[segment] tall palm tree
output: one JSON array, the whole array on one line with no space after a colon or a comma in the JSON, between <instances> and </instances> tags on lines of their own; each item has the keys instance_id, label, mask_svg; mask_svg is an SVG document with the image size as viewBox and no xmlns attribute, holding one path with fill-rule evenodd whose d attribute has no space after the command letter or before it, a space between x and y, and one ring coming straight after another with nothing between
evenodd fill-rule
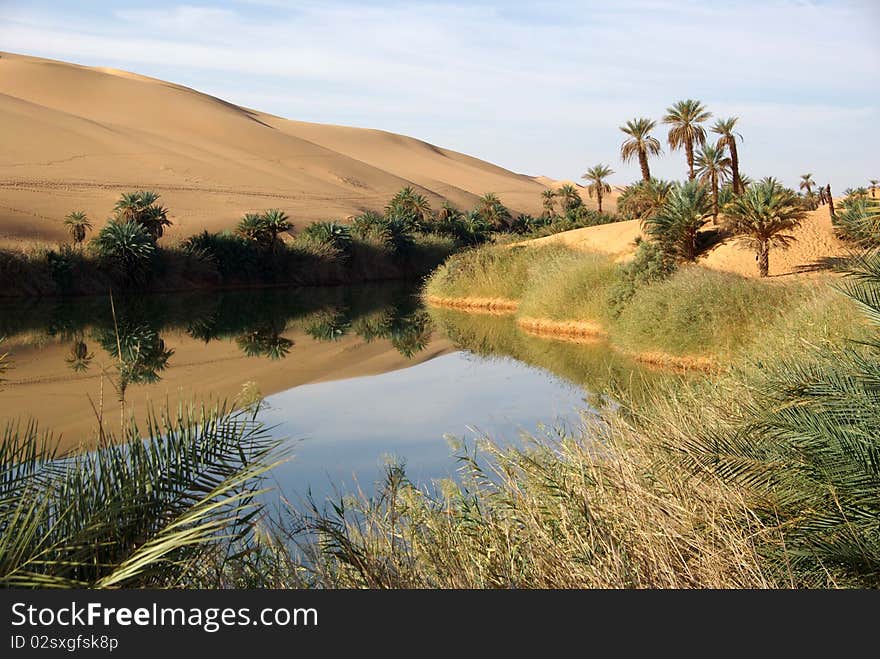
<instances>
[{"instance_id":1,"label":"tall palm tree","mask_svg":"<svg viewBox=\"0 0 880 659\"><path fill-rule=\"evenodd\" d=\"M550 189L542 191L542 203L544 211L544 217L551 218L556 215L555 209L555 205L557 194L554 190Z\"/></svg>"},{"instance_id":2,"label":"tall palm tree","mask_svg":"<svg viewBox=\"0 0 880 659\"><path fill-rule=\"evenodd\" d=\"M643 181L648 181L651 177L647 157L659 155L661 151L660 141L648 133L656 127L656 122L647 118L640 118L629 121L618 129L630 137L621 145L621 160L626 163L638 157Z\"/></svg>"},{"instance_id":3,"label":"tall palm tree","mask_svg":"<svg viewBox=\"0 0 880 659\"><path fill-rule=\"evenodd\" d=\"M645 231L661 248L667 254L679 260L694 261L698 254L697 235L711 214L711 205L707 187L693 180L686 183L675 185L668 193L662 206L657 213L644 219L642 225Z\"/></svg>"},{"instance_id":4,"label":"tall palm tree","mask_svg":"<svg viewBox=\"0 0 880 659\"><path fill-rule=\"evenodd\" d=\"M570 183L566 183L560 187L556 194L562 200L562 209L564 214L568 214L572 210L582 205L583 201L576 186Z\"/></svg>"},{"instance_id":5,"label":"tall palm tree","mask_svg":"<svg viewBox=\"0 0 880 659\"><path fill-rule=\"evenodd\" d=\"M587 189L590 197L596 196L597 200L599 212L602 212L602 201L604 194L611 192L611 186L604 180L609 176L615 172L609 166L602 164L598 164L587 171L582 177L584 180L588 181Z\"/></svg>"},{"instance_id":6,"label":"tall palm tree","mask_svg":"<svg viewBox=\"0 0 880 659\"><path fill-rule=\"evenodd\" d=\"M769 272L769 250L774 246L785 249L795 240L794 236L785 233L799 226L806 214L794 191L785 188L773 179L765 179L748 188L744 194L734 199L725 209L725 227L743 244L755 250L760 276L765 278Z\"/></svg>"},{"instance_id":7,"label":"tall palm tree","mask_svg":"<svg viewBox=\"0 0 880 659\"><path fill-rule=\"evenodd\" d=\"M871 197L875 199L875 191L877 186L880 181L880 180L876 180L872 179L868 182L870 183L870 187Z\"/></svg>"},{"instance_id":8,"label":"tall palm tree","mask_svg":"<svg viewBox=\"0 0 880 659\"><path fill-rule=\"evenodd\" d=\"M726 147L730 154L733 190L734 194L742 194L745 188L740 173L736 136L742 141L742 136L733 130L739 117L729 117L729 118L717 120L710 130L719 135L717 142L718 147Z\"/></svg>"},{"instance_id":9,"label":"tall palm tree","mask_svg":"<svg viewBox=\"0 0 880 659\"><path fill-rule=\"evenodd\" d=\"M801 180L799 184L799 190L806 190L806 196L811 198L812 194L812 187L816 185L811 173L801 175Z\"/></svg>"},{"instance_id":10,"label":"tall palm tree","mask_svg":"<svg viewBox=\"0 0 880 659\"><path fill-rule=\"evenodd\" d=\"M830 183L825 186L825 195L826 201L829 207L830 216L832 220L836 220L836 213L833 200Z\"/></svg>"},{"instance_id":11,"label":"tall palm tree","mask_svg":"<svg viewBox=\"0 0 880 659\"><path fill-rule=\"evenodd\" d=\"M707 143L697 155L695 160L696 172L701 182L709 184L712 192L712 208L713 224L717 225L719 208L718 200L719 184L730 174L732 165L731 158L726 157L724 146L714 146Z\"/></svg>"},{"instance_id":12,"label":"tall palm tree","mask_svg":"<svg viewBox=\"0 0 880 659\"><path fill-rule=\"evenodd\" d=\"M684 148L689 169L689 179L693 181L695 177L694 164L694 144L698 143L702 146L706 141L706 130L700 124L708 120L712 115L698 100L688 99L676 103L666 111L663 122L672 126L669 131L668 142L671 149L675 150Z\"/></svg>"},{"instance_id":13,"label":"tall palm tree","mask_svg":"<svg viewBox=\"0 0 880 659\"><path fill-rule=\"evenodd\" d=\"M86 214L82 211L74 211L67 215L63 223L67 228L75 245L80 245L85 240L87 232L92 229L92 225Z\"/></svg>"}]
</instances>

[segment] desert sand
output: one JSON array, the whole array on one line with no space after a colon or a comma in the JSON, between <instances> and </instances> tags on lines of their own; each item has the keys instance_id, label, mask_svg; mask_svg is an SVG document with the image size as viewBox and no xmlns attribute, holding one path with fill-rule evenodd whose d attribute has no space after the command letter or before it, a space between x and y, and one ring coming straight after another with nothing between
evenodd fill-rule
<instances>
[{"instance_id":1,"label":"desert sand","mask_svg":"<svg viewBox=\"0 0 880 659\"><path fill-rule=\"evenodd\" d=\"M276 361L263 357L247 357L232 341L216 341L206 344L181 332L163 332L166 346L174 351L169 369L161 373L161 380L155 384L129 386L126 392L126 416L132 415L143 425L148 409L160 410L194 402L233 402L246 383L253 383L261 395L266 396L301 385L378 374L409 367L454 351L452 343L447 338L436 338L411 359L402 356L385 341L365 342L357 336L347 336L332 342L315 341L301 330L290 330L283 335L295 342L287 358ZM99 347L90 342L95 354L94 362L86 373L74 373L64 366L70 345L59 342L34 348L27 335L9 337L4 346L14 363L2 385L3 417L8 412L20 419L38 419L42 428L51 430L65 451L94 445L98 423L89 399L102 411L106 432L119 432L122 407L112 381L116 376L115 365Z\"/></svg>"},{"instance_id":2,"label":"desert sand","mask_svg":"<svg viewBox=\"0 0 880 659\"><path fill-rule=\"evenodd\" d=\"M801 227L792 232L796 240L788 250L773 248L770 253L770 277L801 276L826 269L832 259L846 255L848 249L834 234L829 211L825 205L816 210L809 212ZM615 256L618 261L625 261L632 257L636 248L635 239L643 235L638 220L627 221L573 230L518 244L544 245L561 244L576 249L603 253ZM758 277L754 251L743 247L731 239L712 249L698 259L698 264L711 269L735 273L747 277Z\"/></svg>"},{"instance_id":3,"label":"desert sand","mask_svg":"<svg viewBox=\"0 0 880 659\"><path fill-rule=\"evenodd\" d=\"M168 241L201 231L232 228L244 213L275 207L285 210L299 228L315 220L345 218L368 209L379 209L403 186L411 185L436 204L443 198L464 208L471 207L482 193L494 192L515 212L539 213L544 185L535 179L423 141L382 131L298 122L245 108L179 85L113 69L89 67L8 53L0 53L0 246L64 239L63 219L71 210L84 210L99 227L105 221L121 191L146 188L158 192L174 223Z\"/></svg>"}]
</instances>

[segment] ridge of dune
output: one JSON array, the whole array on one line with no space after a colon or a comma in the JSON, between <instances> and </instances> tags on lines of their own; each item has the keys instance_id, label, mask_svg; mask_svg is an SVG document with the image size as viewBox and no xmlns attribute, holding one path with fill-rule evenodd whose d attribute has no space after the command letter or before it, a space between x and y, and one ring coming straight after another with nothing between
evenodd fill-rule
<instances>
[{"instance_id":1,"label":"ridge of dune","mask_svg":"<svg viewBox=\"0 0 880 659\"><path fill-rule=\"evenodd\" d=\"M770 254L770 276L802 275L826 269L833 260L845 256L848 252L847 246L835 236L828 208L822 207L809 212L799 228L791 232L795 240L789 249L772 248ZM542 245L562 245L578 250L599 252L613 256L619 261L627 261L635 252L637 238L644 237L638 220L631 220L567 231L517 244ZM758 277L754 250L743 247L731 238L711 249L699 258L697 263L710 269L738 274L747 277Z\"/></svg>"},{"instance_id":2,"label":"ridge of dune","mask_svg":"<svg viewBox=\"0 0 880 659\"><path fill-rule=\"evenodd\" d=\"M0 54L0 133L4 146L0 156L0 243L64 239L63 217L73 210L84 210L99 227L104 222L120 192L147 187L159 193L175 225L167 235L173 240L205 229L213 231L232 228L244 213L277 206L289 214L298 228L316 220L345 218L371 208L378 210L403 186L412 185L437 205L443 198L466 208L485 192L495 192L513 212L540 213L542 184L531 177L417 139L384 131L295 121L243 107L181 85L115 69L79 65L4 52Z\"/></svg>"}]
</instances>

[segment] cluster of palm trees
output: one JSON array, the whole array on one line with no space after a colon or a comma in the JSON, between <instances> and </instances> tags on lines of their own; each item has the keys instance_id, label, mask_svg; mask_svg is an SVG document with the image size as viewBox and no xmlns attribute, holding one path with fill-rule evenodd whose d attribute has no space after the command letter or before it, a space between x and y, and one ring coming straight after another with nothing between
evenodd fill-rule
<instances>
[{"instance_id":1,"label":"cluster of palm trees","mask_svg":"<svg viewBox=\"0 0 880 659\"><path fill-rule=\"evenodd\" d=\"M737 142L743 138L736 130L738 117L719 118L708 130L718 136L714 143L709 140L706 124L713 116L699 100L685 99L667 108L661 122L669 126L666 142L671 150L684 150L689 180L683 184L676 184L652 178L648 159L662 154L661 141L651 134L657 126L657 121L645 117L629 120L620 129L627 137L621 147L620 156L623 162L638 161L642 176L641 181L628 187L617 204L641 220L646 232L671 256L679 260L694 261L698 253L697 236L709 218L737 241L755 250L759 273L763 277L769 273L769 251L772 246L787 248L795 239L789 232L798 226L805 216L805 205L795 192L784 187L776 179L766 178L754 184L741 174ZM800 187L811 201L815 183L809 175L804 175ZM834 216L830 185L820 189L820 203L828 203ZM589 171L584 178L593 178ZM723 212L723 223L718 219Z\"/></svg>"}]
</instances>

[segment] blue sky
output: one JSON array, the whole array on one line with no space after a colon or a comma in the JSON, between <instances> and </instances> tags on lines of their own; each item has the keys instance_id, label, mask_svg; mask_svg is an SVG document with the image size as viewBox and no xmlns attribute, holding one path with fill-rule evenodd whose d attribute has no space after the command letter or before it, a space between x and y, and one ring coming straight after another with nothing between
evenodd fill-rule
<instances>
[{"instance_id":1,"label":"blue sky","mask_svg":"<svg viewBox=\"0 0 880 659\"><path fill-rule=\"evenodd\" d=\"M880 1L822 2L803 0L709 2L626 0L619 2L487 2L291 2L252 0L177 3L159 2L71 2L0 0L0 50L125 69L187 85L234 102L294 119L387 129L459 150L524 173L574 179L598 161L611 164L621 184L638 177L637 166L619 162L620 124L636 116L660 117L667 106L681 98L700 98L716 116L738 115L744 140L740 148L743 171L753 177L775 174L791 185L806 171L839 190L880 177ZM676 179L684 175L684 155L666 150L653 164L655 174ZM666 130L659 125L656 135L664 141Z\"/></svg>"}]
</instances>

